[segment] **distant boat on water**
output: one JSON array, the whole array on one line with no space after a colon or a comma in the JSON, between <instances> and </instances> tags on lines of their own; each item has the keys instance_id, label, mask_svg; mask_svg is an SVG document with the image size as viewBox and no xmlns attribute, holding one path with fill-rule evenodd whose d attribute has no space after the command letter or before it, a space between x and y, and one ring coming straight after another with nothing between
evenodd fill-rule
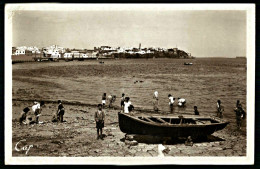
<instances>
[{"instance_id":1,"label":"distant boat on water","mask_svg":"<svg viewBox=\"0 0 260 169\"><path fill-rule=\"evenodd\" d=\"M184 62L184 65L193 65L193 63L189 62L191 63Z\"/></svg>"}]
</instances>

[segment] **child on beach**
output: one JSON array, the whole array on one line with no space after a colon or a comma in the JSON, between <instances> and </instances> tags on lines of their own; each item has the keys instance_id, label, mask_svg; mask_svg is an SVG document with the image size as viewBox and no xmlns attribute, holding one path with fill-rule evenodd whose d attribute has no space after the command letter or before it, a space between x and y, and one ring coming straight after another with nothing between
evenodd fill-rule
<instances>
[{"instance_id":1,"label":"child on beach","mask_svg":"<svg viewBox=\"0 0 260 169\"><path fill-rule=\"evenodd\" d=\"M180 107L184 107L186 102L186 99L182 98L179 98L178 96L178 106Z\"/></svg>"},{"instance_id":2,"label":"child on beach","mask_svg":"<svg viewBox=\"0 0 260 169\"><path fill-rule=\"evenodd\" d=\"M33 107L32 105L32 110L35 116L35 123L39 123L39 117L41 114L41 109L42 111L41 107L42 105L43 107L44 103L42 100L40 103L36 101L35 100Z\"/></svg>"},{"instance_id":3,"label":"child on beach","mask_svg":"<svg viewBox=\"0 0 260 169\"><path fill-rule=\"evenodd\" d=\"M59 122L63 122L63 117L65 113L65 109L61 101L62 100L58 100L58 105L59 103L57 113L57 118Z\"/></svg>"},{"instance_id":4,"label":"child on beach","mask_svg":"<svg viewBox=\"0 0 260 169\"><path fill-rule=\"evenodd\" d=\"M123 110L124 109L125 95L126 94L122 93L121 102L121 109Z\"/></svg>"},{"instance_id":5,"label":"child on beach","mask_svg":"<svg viewBox=\"0 0 260 169\"><path fill-rule=\"evenodd\" d=\"M125 98L124 107L124 113L129 113L129 108L131 104L130 99L131 98L127 97ZM131 107L132 107L132 106L131 105ZM131 111L131 110L130 109L130 111Z\"/></svg>"},{"instance_id":6,"label":"child on beach","mask_svg":"<svg viewBox=\"0 0 260 169\"><path fill-rule=\"evenodd\" d=\"M158 99L159 101L158 95L158 91L155 91L153 97L153 101L154 111L157 112L159 111L158 106L158 102L159 104Z\"/></svg>"},{"instance_id":7,"label":"child on beach","mask_svg":"<svg viewBox=\"0 0 260 169\"><path fill-rule=\"evenodd\" d=\"M105 108L106 100L106 94L105 92L102 96L102 104L103 108Z\"/></svg>"},{"instance_id":8,"label":"child on beach","mask_svg":"<svg viewBox=\"0 0 260 169\"><path fill-rule=\"evenodd\" d=\"M223 118L223 114L224 108L221 104L221 102L219 99L217 102L217 117L222 118Z\"/></svg>"},{"instance_id":9,"label":"child on beach","mask_svg":"<svg viewBox=\"0 0 260 169\"><path fill-rule=\"evenodd\" d=\"M104 128L105 113L104 112L102 109L103 105L102 107L102 104L98 104L98 109L95 113L95 116L94 117L96 122L97 134L97 139L99 139L99 138L103 140L102 132L102 128Z\"/></svg>"},{"instance_id":10,"label":"child on beach","mask_svg":"<svg viewBox=\"0 0 260 169\"><path fill-rule=\"evenodd\" d=\"M168 95L169 101L170 114L171 113L173 113L173 106L175 98L170 94Z\"/></svg>"},{"instance_id":11,"label":"child on beach","mask_svg":"<svg viewBox=\"0 0 260 169\"><path fill-rule=\"evenodd\" d=\"M57 112L54 112L51 120L53 122L58 122L58 117Z\"/></svg>"},{"instance_id":12,"label":"child on beach","mask_svg":"<svg viewBox=\"0 0 260 169\"><path fill-rule=\"evenodd\" d=\"M242 119L245 118L245 111L243 109L241 104L239 100L237 100L236 107L234 110L236 114L237 129L240 130L241 130L242 123Z\"/></svg>"},{"instance_id":13,"label":"child on beach","mask_svg":"<svg viewBox=\"0 0 260 169\"><path fill-rule=\"evenodd\" d=\"M113 106L112 105L116 100L116 95L109 95L107 99L108 99L109 104L109 108Z\"/></svg>"},{"instance_id":14,"label":"child on beach","mask_svg":"<svg viewBox=\"0 0 260 169\"><path fill-rule=\"evenodd\" d=\"M29 107L25 107L27 108L24 108L20 115L18 119L20 124L22 124L22 123L26 124L25 119L26 121L27 115L27 114L30 110Z\"/></svg>"},{"instance_id":15,"label":"child on beach","mask_svg":"<svg viewBox=\"0 0 260 169\"><path fill-rule=\"evenodd\" d=\"M198 112L197 106L194 106L194 113L195 115L199 115L199 110Z\"/></svg>"}]
</instances>

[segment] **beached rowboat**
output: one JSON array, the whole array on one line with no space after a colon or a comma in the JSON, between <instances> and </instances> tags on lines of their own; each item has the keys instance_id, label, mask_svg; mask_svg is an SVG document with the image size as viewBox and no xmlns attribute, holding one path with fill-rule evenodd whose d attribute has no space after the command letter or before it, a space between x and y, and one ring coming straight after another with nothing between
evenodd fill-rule
<instances>
[{"instance_id":1,"label":"beached rowboat","mask_svg":"<svg viewBox=\"0 0 260 169\"><path fill-rule=\"evenodd\" d=\"M226 127L229 122L223 121L222 119L210 117L205 117L192 115L180 116L177 115L173 116L161 116L157 115L149 116L135 116L119 112L118 114L120 130L125 133L130 134L151 135L155 136L174 137L186 137L190 136L193 138L206 137L204 136L210 135L216 131L221 130Z\"/></svg>"}]
</instances>

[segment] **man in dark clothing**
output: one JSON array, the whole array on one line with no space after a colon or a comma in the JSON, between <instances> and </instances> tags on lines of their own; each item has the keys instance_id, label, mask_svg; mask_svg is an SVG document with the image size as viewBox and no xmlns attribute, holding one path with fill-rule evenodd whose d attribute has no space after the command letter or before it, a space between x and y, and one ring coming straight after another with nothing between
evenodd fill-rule
<instances>
[{"instance_id":1,"label":"man in dark clothing","mask_svg":"<svg viewBox=\"0 0 260 169\"><path fill-rule=\"evenodd\" d=\"M217 102L217 117L222 118L223 118L223 114L224 108L221 104L221 102L219 99Z\"/></svg>"},{"instance_id":2,"label":"man in dark clothing","mask_svg":"<svg viewBox=\"0 0 260 169\"><path fill-rule=\"evenodd\" d=\"M123 92L121 99L121 103L120 106L121 104L121 109L124 110L124 106L125 98L125 94Z\"/></svg>"},{"instance_id":3,"label":"man in dark clothing","mask_svg":"<svg viewBox=\"0 0 260 169\"><path fill-rule=\"evenodd\" d=\"M237 128L239 131L241 129L242 123L242 119L245 118L245 111L243 109L241 104L239 100L238 99L236 106L236 108L234 110L236 114Z\"/></svg>"},{"instance_id":4,"label":"man in dark clothing","mask_svg":"<svg viewBox=\"0 0 260 169\"><path fill-rule=\"evenodd\" d=\"M99 139L99 138L103 140L102 132L102 128L104 128L105 113L104 112L102 109L103 105L102 107L102 104L98 104L98 109L95 113L95 114L94 118L96 122L97 134L97 139ZM100 130L100 135L99 133Z\"/></svg>"},{"instance_id":5,"label":"man in dark clothing","mask_svg":"<svg viewBox=\"0 0 260 169\"><path fill-rule=\"evenodd\" d=\"M65 109L63 105L62 104L61 100L58 100L58 102L59 106L58 104L57 117L59 122L63 122L63 116L65 112Z\"/></svg>"},{"instance_id":6,"label":"man in dark clothing","mask_svg":"<svg viewBox=\"0 0 260 169\"><path fill-rule=\"evenodd\" d=\"M194 113L195 115L199 115L199 110L198 112L197 106L194 106Z\"/></svg>"}]
</instances>

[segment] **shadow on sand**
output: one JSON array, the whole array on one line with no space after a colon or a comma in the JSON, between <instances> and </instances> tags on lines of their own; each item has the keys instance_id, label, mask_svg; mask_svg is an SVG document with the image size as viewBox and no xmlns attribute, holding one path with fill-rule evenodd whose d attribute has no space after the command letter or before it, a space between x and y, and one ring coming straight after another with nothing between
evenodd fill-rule
<instances>
[{"instance_id":1,"label":"shadow on sand","mask_svg":"<svg viewBox=\"0 0 260 169\"><path fill-rule=\"evenodd\" d=\"M163 137L158 136L140 135L134 135L133 138L134 141L135 139L138 143L153 144L162 144L169 145L180 144L184 144L187 138L180 138ZM208 136L203 138L198 138L193 140L193 143L213 142L218 141L225 141L224 139L211 135ZM125 141L125 138L122 138L121 141Z\"/></svg>"}]
</instances>

